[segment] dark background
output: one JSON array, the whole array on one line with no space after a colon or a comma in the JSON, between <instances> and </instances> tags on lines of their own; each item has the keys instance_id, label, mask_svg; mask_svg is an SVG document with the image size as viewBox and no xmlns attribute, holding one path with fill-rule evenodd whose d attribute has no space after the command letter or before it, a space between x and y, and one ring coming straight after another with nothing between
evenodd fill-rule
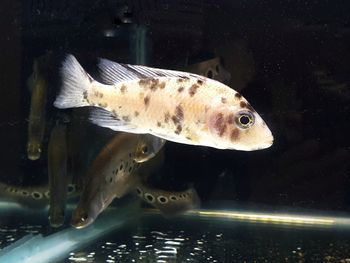
<instances>
[{"instance_id":1,"label":"dark background","mask_svg":"<svg viewBox=\"0 0 350 263\"><path fill-rule=\"evenodd\" d=\"M30 94L26 82L32 72L33 59L43 56L48 56L47 72L50 84L45 145L58 112L51 106L59 84L58 69L64 54L73 52L87 69L94 71L94 62L97 57L104 57L121 62L134 63L139 55L138 35L143 34L144 63L151 66L180 69L192 64L217 56L221 57L224 67L231 75L230 86L244 95L267 122L275 137L274 145L269 149L253 152L226 151L171 143L166 144L166 160L161 172L162 179L154 183L164 187L178 189L194 184L205 206L214 200L229 200L282 206L348 211L350 204L349 154L350 48L350 4L345 1L143 1L65 1L14 1L6 0L1 2L0 15L0 46L2 55L0 61L0 88L1 92L0 115L0 176L4 182L25 185L43 184L47 179L47 168L45 150L40 160L32 162L26 158L26 147ZM91 138L79 143L97 152L110 135L87 123L82 116L82 138Z\"/></svg>"}]
</instances>

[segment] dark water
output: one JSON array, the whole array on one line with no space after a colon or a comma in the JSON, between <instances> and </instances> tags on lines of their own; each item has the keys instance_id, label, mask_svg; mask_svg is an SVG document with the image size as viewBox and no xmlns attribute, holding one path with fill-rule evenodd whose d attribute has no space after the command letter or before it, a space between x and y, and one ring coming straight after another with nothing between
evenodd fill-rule
<instances>
[{"instance_id":1,"label":"dark water","mask_svg":"<svg viewBox=\"0 0 350 263\"><path fill-rule=\"evenodd\" d=\"M3 0L0 5L0 88L1 92L0 115L0 182L6 184L33 188L48 184L48 143L55 123L63 118L68 120L70 154L79 160L79 164L70 164L70 173L79 179L84 176L91 162L114 133L89 124L86 112L58 111L52 105L61 82L58 72L65 54L72 52L92 75L96 72L96 58L105 57L119 62L143 64L163 68L198 71L198 63L204 63L205 69L198 73L218 79L241 93L262 116L274 135L274 145L266 150L251 152L227 151L170 143L165 145L165 161L154 184L165 189L180 190L193 185L204 205L217 200L235 201L245 208L251 203L280 207L323 210L329 212L348 212L350 208L350 127L349 123L350 81L350 5L345 1L276 1L183 1L136 1L101 1ZM329 229L283 228L237 223L224 225L213 221L171 220L147 218L137 224L109 235L67 257L66 262L83 257L89 262L158 262L164 259L169 262L350 262L348 231ZM30 78L35 61L40 62L39 76L48 82L45 125L41 157L34 161L27 159L28 118L31 102ZM46 202L31 200L16 199L33 208L32 213L0 217L0 244L2 248L30 232L47 234L53 231L45 219L38 224L26 221ZM0 193L0 200L12 200L7 193Z\"/></svg>"},{"instance_id":2,"label":"dark water","mask_svg":"<svg viewBox=\"0 0 350 263\"><path fill-rule=\"evenodd\" d=\"M349 230L343 229L335 229L282 226L246 223L235 221L212 220L194 219L190 217L167 221L156 215L149 215L140 219L137 223L133 221L125 224L123 228L111 232L89 245L63 256L64 260L57 262L189 262L349 262L350 256ZM1 247L8 245L28 233L47 233L48 229L40 225L26 224L25 222L19 225L2 227L0 231Z\"/></svg>"}]
</instances>

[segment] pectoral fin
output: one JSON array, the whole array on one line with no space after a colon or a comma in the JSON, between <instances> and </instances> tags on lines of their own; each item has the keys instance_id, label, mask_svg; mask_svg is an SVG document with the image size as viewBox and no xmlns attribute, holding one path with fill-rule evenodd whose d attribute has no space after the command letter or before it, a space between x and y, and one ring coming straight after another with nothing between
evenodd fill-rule
<instances>
[{"instance_id":1,"label":"pectoral fin","mask_svg":"<svg viewBox=\"0 0 350 263\"><path fill-rule=\"evenodd\" d=\"M114 115L110 112L104 109L95 107L91 109L89 119L92 123L101 127L103 127L111 129L115 131L121 131L135 133L139 133L136 126L131 124L128 122Z\"/></svg>"}]
</instances>

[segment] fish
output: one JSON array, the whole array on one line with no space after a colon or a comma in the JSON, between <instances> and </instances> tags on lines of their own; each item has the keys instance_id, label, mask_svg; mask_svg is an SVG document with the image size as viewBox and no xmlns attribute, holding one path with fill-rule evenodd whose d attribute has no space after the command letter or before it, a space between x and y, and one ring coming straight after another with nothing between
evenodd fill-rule
<instances>
[{"instance_id":1,"label":"fish","mask_svg":"<svg viewBox=\"0 0 350 263\"><path fill-rule=\"evenodd\" d=\"M116 135L101 151L93 162L87 173L87 179L77 207L72 216L71 225L76 228L83 228L93 223L100 213L112 202L114 198L121 198L126 195L133 193L145 201L157 208L162 212L170 215L179 213L189 207L195 207L190 204L199 200L194 190L189 195L189 191L183 193L172 192L168 192L149 186L145 181L149 174L159 167L163 157L161 150L166 140L147 134L134 134L121 132ZM153 196L155 200L151 200ZM169 201L167 205L166 201Z\"/></svg>"},{"instance_id":2,"label":"fish","mask_svg":"<svg viewBox=\"0 0 350 263\"><path fill-rule=\"evenodd\" d=\"M46 106L48 87L48 83L46 78L43 72L43 67L40 63L40 60L35 60L33 66L33 72L28 81L28 85L31 90L31 98L30 111L28 125L27 155L27 158L34 161L39 159L41 155L42 150L42 146L45 129L46 116Z\"/></svg>"},{"instance_id":3,"label":"fish","mask_svg":"<svg viewBox=\"0 0 350 263\"><path fill-rule=\"evenodd\" d=\"M115 197L120 198L130 191L134 183L134 177L130 176L140 165L141 163L146 161L153 156L163 147L165 140L149 135L143 135L123 133L118 133L100 152L93 162L88 170L80 199L76 209L73 213L71 221L71 225L77 228L82 228L92 223L101 212L112 202ZM152 138L148 137L154 137L154 144L152 144Z\"/></svg>"},{"instance_id":4,"label":"fish","mask_svg":"<svg viewBox=\"0 0 350 263\"><path fill-rule=\"evenodd\" d=\"M186 70L192 73L199 74L218 81L225 84L230 82L231 76L230 72L227 71L224 66L220 57L214 57L214 58L194 64L188 65L186 68Z\"/></svg>"},{"instance_id":5,"label":"fish","mask_svg":"<svg viewBox=\"0 0 350 263\"><path fill-rule=\"evenodd\" d=\"M155 188L144 182L141 179L135 186L136 193L141 199L147 203L160 211L164 217L168 218L176 216L181 214L192 209L197 209L200 205L200 199L195 189L192 187L183 191L166 191L161 189Z\"/></svg>"},{"instance_id":6,"label":"fish","mask_svg":"<svg viewBox=\"0 0 350 263\"><path fill-rule=\"evenodd\" d=\"M9 184L4 182L0 182L0 196L1 200L6 200L13 201L17 203L21 206L29 208L35 208L39 209L46 208L49 204L50 192L48 184L27 186ZM73 198L79 195L80 193L75 184L69 182L67 189L68 192L67 197L69 199Z\"/></svg>"},{"instance_id":7,"label":"fish","mask_svg":"<svg viewBox=\"0 0 350 263\"><path fill-rule=\"evenodd\" d=\"M99 126L109 128L116 131L122 131L137 134L150 134L166 140L184 144L213 147L213 148L249 151L269 148L273 142L273 136L266 123L242 95L224 84L206 77L191 73L118 63L105 59L99 59L98 65L101 82L97 81L86 72L74 56L70 54L66 58L61 67L62 86L54 102L54 106L61 109L92 106L90 121Z\"/></svg>"},{"instance_id":8,"label":"fish","mask_svg":"<svg viewBox=\"0 0 350 263\"><path fill-rule=\"evenodd\" d=\"M48 164L49 190L51 194L49 197L49 222L52 227L59 227L63 225L65 216L65 212L68 189L68 184L69 180L67 170L67 126L62 120L58 119L51 132L48 147Z\"/></svg>"}]
</instances>

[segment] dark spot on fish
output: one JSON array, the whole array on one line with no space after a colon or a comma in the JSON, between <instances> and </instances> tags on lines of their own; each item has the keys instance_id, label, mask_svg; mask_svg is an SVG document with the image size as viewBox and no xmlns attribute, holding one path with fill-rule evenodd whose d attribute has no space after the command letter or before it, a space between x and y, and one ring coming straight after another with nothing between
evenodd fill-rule
<instances>
[{"instance_id":1,"label":"dark spot on fish","mask_svg":"<svg viewBox=\"0 0 350 263\"><path fill-rule=\"evenodd\" d=\"M35 199L39 199L43 196L41 194L37 192L33 192L32 195L33 198Z\"/></svg>"},{"instance_id":2,"label":"dark spot on fish","mask_svg":"<svg viewBox=\"0 0 350 263\"><path fill-rule=\"evenodd\" d=\"M180 134L182 130L182 126L180 124L176 126L175 134Z\"/></svg>"},{"instance_id":3,"label":"dark spot on fish","mask_svg":"<svg viewBox=\"0 0 350 263\"><path fill-rule=\"evenodd\" d=\"M197 84L202 85L203 84L203 80L198 79L197 82Z\"/></svg>"},{"instance_id":4,"label":"dark spot on fish","mask_svg":"<svg viewBox=\"0 0 350 263\"><path fill-rule=\"evenodd\" d=\"M189 94L192 98L194 96L197 91L197 89L200 87L196 84L193 84L189 89Z\"/></svg>"},{"instance_id":5,"label":"dark spot on fish","mask_svg":"<svg viewBox=\"0 0 350 263\"><path fill-rule=\"evenodd\" d=\"M165 86L165 85L164 81L163 83L159 85L159 79L149 78L145 78L147 79L142 79L139 81L139 85L143 87L144 88L148 88L152 91L154 91L159 87L161 88L161 86L164 85L164 87L162 87L163 89Z\"/></svg>"},{"instance_id":6,"label":"dark spot on fish","mask_svg":"<svg viewBox=\"0 0 350 263\"><path fill-rule=\"evenodd\" d=\"M120 109L123 107L121 105L117 107Z\"/></svg>"},{"instance_id":7,"label":"dark spot on fish","mask_svg":"<svg viewBox=\"0 0 350 263\"><path fill-rule=\"evenodd\" d=\"M136 188L136 191L138 195L141 195L142 193L142 191L138 188Z\"/></svg>"},{"instance_id":8,"label":"dark spot on fish","mask_svg":"<svg viewBox=\"0 0 350 263\"><path fill-rule=\"evenodd\" d=\"M68 190L67 188L68 193L72 193L75 189L75 186L70 184L69 186L68 184Z\"/></svg>"},{"instance_id":9,"label":"dark spot on fish","mask_svg":"<svg viewBox=\"0 0 350 263\"><path fill-rule=\"evenodd\" d=\"M174 114L171 118L174 123L175 124L179 123L179 121L175 115Z\"/></svg>"},{"instance_id":10,"label":"dark spot on fish","mask_svg":"<svg viewBox=\"0 0 350 263\"><path fill-rule=\"evenodd\" d=\"M164 116L164 119L165 123L168 123L170 118L170 113L168 112L166 112Z\"/></svg>"},{"instance_id":11,"label":"dark spot on fish","mask_svg":"<svg viewBox=\"0 0 350 263\"><path fill-rule=\"evenodd\" d=\"M109 183L112 183L113 181L113 177L110 177L109 179Z\"/></svg>"},{"instance_id":12,"label":"dark spot on fish","mask_svg":"<svg viewBox=\"0 0 350 263\"><path fill-rule=\"evenodd\" d=\"M101 93L97 91L94 92L95 97L100 98L104 97L103 96L103 93Z\"/></svg>"},{"instance_id":13,"label":"dark spot on fish","mask_svg":"<svg viewBox=\"0 0 350 263\"><path fill-rule=\"evenodd\" d=\"M149 80L150 79L140 79L139 81L139 85L142 86L146 86L148 84Z\"/></svg>"},{"instance_id":14,"label":"dark spot on fish","mask_svg":"<svg viewBox=\"0 0 350 263\"><path fill-rule=\"evenodd\" d=\"M225 122L224 117L222 113L220 113L215 116L214 128L218 133L220 137L223 135L227 127L226 123Z\"/></svg>"},{"instance_id":15,"label":"dark spot on fish","mask_svg":"<svg viewBox=\"0 0 350 263\"><path fill-rule=\"evenodd\" d=\"M230 138L233 142L234 141L238 139L240 131L237 129L235 129L231 131Z\"/></svg>"},{"instance_id":16,"label":"dark spot on fish","mask_svg":"<svg viewBox=\"0 0 350 263\"><path fill-rule=\"evenodd\" d=\"M176 106L175 110L175 114L176 118L180 121L178 122L182 122L184 119L184 114L183 109L181 105L177 105L179 106Z\"/></svg>"},{"instance_id":17,"label":"dark spot on fish","mask_svg":"<svg viewBox=\"0 0 350 263\"><path fill-rule=\"evenodd\" d=\"M103 108L107 108L108 104L107 106L107 103L98 103L98 106Z\"/></svg>"},{"instance_id":18,"label":"dark spot on fish","mask_svg":"<svg viewBox=\"0 0 350 263\"><path fill-rule=\"evenodd\" d=\"M182 87L180 87L178 88L178 92L181 93L184 89L183 85Z\"/></svg>"},{"instance_id":19,"label":"dark spot on fish","mask_svg":"<svg viewBox=\"0 0 350 263\"><path fill-rule=\"evenodd\" d=\"M113 108L112 113L112 115L117 118L118 118L118 116L115 110Z\"/></svg>"},{"instance_id":20,"label":"dark spot on fish","mask_svg":"<svg viewBox=\"0 0 350 263\"><path fill-rule=\"evenodd\" d=\"M178 78L177 81L179 83L183 82L185 80L182 78Z\"/></svg>"},{"instance_id":21,"label":"dark spot on fish","mask_svg":"<svg viewBox=\"0 0 350 263\"><path fill-rule=\"evenodd\" d=\"M25 191L22 191L22 195L27 196L29 195L29 192Z\"/></svg>"},{"instance_id":22,"label":"dark spot on fish","mask_svg":"<svg viewBox=\"0 0 350 263\"><path fill-rule=\"evenodd\" d=\"M234 114L231 114L229 115L227 120L228 124L233 124L235 121Z\"/></svg>"},{"instance_id":23,"label":"dark spot on fish","mask_svg":"<svg viewBox=\"0 0 350 263\"><path fill-rule=\"evenodd\" d=\"M125 94L124 93L127 91L127 86L126 85L122 85L120 89L121 93Z\"/></svg>"},{"instance_id":24,"label":"dark spot on fish","mask_svg":"<svg viewBox=\"0 0 350 263\"><path fill-rule=\"evenodd\" d=\"M83 98L86 100L88 96L88 92L86 91L84 91L83 94Z\"/></svg>"},{"instance_id":25,"label":"dark spot on fish","mask_svg":"<svg viewBox=\"0 0 350 263\"><path fill-rule=\"evenodd\" d=\"M130 122L130 117L127 115L123 116L122 115L122 119L126 122Z\"/></svg>"},{"instance_id":26,"label":"dark spot on fish","mask_svg":"<svg viewBox=\"0 0 350 263\"><path fill-rule=\"evenodd\" d=\"M157 124L158 127L161 127L161 122L158 121Z\"/></svg>"},{"instance_id":27,"label":"dark spot on fish","mask_svg":"<svg viewBox=\"0 0 350 263\"><path fill-rule=\"evenodd\" d=\"M166 203L167 202L167 198L163 196L159 196L161 197L158 197L158 201L161 203Z\"/></svg>"},{"instance_id":28,"label":"dark spot on fish","mask_svg":"<svg viewBox=\"0 0 350 263\"><path fill-rule=\"evenodd\" d=\"M247 106L246 102L242 101L240 103L240 107L243 108L245 108Z\"/></svg>"},{"instance_id":29,"label":"dark spot on fish","mask_svg":"<svg viewBox=\"0 0 350 263\"><path fill-rule=\"evenodd\" d=\"M134 112L135 117L139 116L139 112L137 111Z\"/></svg>"},{"instance_id":30,"label":"dark spot on fish","mask_svg":"<svg viewBox=\"0 0 350 263\"><path fill-rule=\"evenodd\" d=\"M166 85L166 84L167 83L163 82L159 84L159 88L162 89L164 89Z\"/></svg>"},{"instance_id":31,"label":"dark spot on fish","mask_svg":"<svg viewBox=\"0 0 350 263\"><path fill-rule=\"evenodd\" d=\"M186 136L187 141L188 140L192 140L192 138L188 136Z\"/></svg>"},{"instance_id":32,"label":"dark spot on fish","mask_svg":"<svg viewBox=\"0 0 350 263\"><path fill-rule=\"evenodd\" d=\"M119 170L122 171L123 169L123 164L120 164Z\"/></svg>"},{"instance_id":33,"label":"dark spot on fish","mask_svg":"<svg viewBox=\"0 0 350 263\"><path fill-rule=\"evenodd\" d=\"M128 170L129 174L132 170L132 166L130 166Z\"/></svg>"},{"instance_id":34,"label":"dark spot on fish","mask_svg":"<svg viewBox=\"0 0 350 263\"><path fill-rule=\"evenodd\" d=\"M144 103L147 109L148 105L149 107L150 100L149 96L146 96L144 99Z\"/></svg>"},{"instance_id":35,"label":"dark spot on fish","mask_svg":"<svg viewBox=\"0 0 350 263\"><path fill-rule=\"evenodd\" d=\"M159 81L159 79L151 79L150 89L151 91L155 91L158 87Z\"/></svg>"},{"instance_id":36,"label":"dark spot on fish","mask_svg":"<svg viewBox=\"0 0 350 263\"><path fill-rule=\"evenodd\" d=\"M154 199L153 195L152 195L148 193L147 194L146 192L145 197L149 202L153 202L154 200Z\"/></svg>"},{"instance_id":37,"label":"dark spot on fish","mask_svg":"<svg viewBox=\"0 0 350 263\"><path fill-rule=\"evenodd\" d=\"M227 103L227 98L222 97L221 100L221 101L223 104Z\"/></svg>"},{"instance_id":38,"label":"dark spot on fish","mask_svg":"<svg viewBox=\"0 0 350 263\"><path fill-rule=\"evenodd\" d=\"M235 97L239 99L243 96L239 93L236 93L235 96Z\"/></svg>"}]
</instances>

